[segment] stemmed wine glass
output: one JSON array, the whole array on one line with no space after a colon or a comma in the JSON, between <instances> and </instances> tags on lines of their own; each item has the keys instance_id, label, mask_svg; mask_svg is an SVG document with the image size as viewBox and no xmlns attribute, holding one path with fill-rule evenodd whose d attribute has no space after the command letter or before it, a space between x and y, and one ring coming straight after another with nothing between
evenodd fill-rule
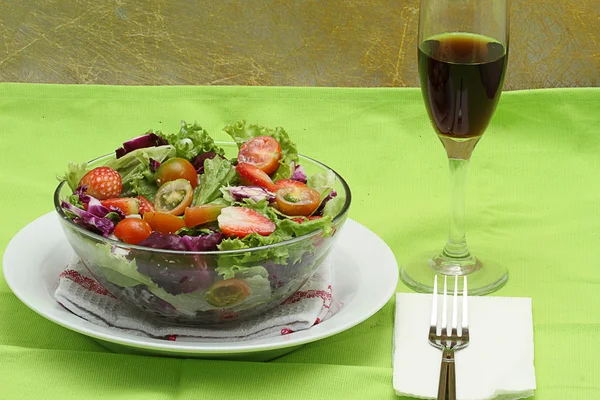
<instances>
[{"instance_id":1,"label":"stemmed wine glass","mask_svg":"<svg viewBox=\"0 0 600 400\"><path fill-rule=\"evenodd\" d=\"M461 276L468 275L469 294L485 294L496 290L506 283L509 274L502 264L493 261L480 254L472 254L467 245L465 231L465 186L469 162L472 152L484 133L492 117L501 94L507 63L509 39L509 0L421 0L420 8L418 58L420 85L426 108L433 127L447 153L450 172L450 227L447 241L442 251L432 252L404 263L401 269L401 278L410 287L419 292L433 292L433 276L437 274Z\"/></svg>"}]
</instances>

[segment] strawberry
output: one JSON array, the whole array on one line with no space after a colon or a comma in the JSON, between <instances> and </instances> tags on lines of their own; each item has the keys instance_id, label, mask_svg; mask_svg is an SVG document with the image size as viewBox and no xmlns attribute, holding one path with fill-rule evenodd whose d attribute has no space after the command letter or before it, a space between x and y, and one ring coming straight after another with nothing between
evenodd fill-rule
<instances>
[{"instance_id":1,"label":"strawberry","mask_svg":"<svg viewBox=\"0 0 600 400\"><path fill-rule=\"evenodd\" d=\"M140 201L135 198L111 198L109 199L101 200L101 204L106 207L110 210L114 207L120 209L125 215L138 214L140 211Z\"/></svg>"},{"instance_id":2,"label":"strawberry","mask_svg":"<svg viewBox=\"0 0 600 400\"><path fill-rule=\"evenodd\" d=\"M155 210L153 203L147 199L143 196L137 196L136 199L138 199L140 204L139 205L139 212L142 216L143 215L147 212L154 212Z\"/></svg>"},{"instance_id":3,"label":"strawberry","mask_svg":"<svg viewBox=\"0 0 600 400\"><path fill-rule=\"evenodd\" d=\"M237 164L236 169L241 178L243 184L248 185L253 185L262 187L270 191L275 191L275 185L267 174L252 164L242 162Z\"/></svg>"},{"instance_id":4,"label":"strawberry","mask_svg":"<svg viewBox=\"0 0 600 400\"><path fill-rule=\"evenodd\" d=\"M235 207L231 206L223 209L217 219L220 230L227 236L233 236L241 238L255 232L263 236L267 236L274 232L276 228L275 224L268 218L256 211L245 207Z\"/></svg>"},{"instance_id":5,"label":"strawberry","mask_svg":"<svg viewBox=\"0 0 600 400\"><path fill-rule=\"evenodd\" d=\"M120 174L115 170L108 167L97 167L86 173L80 181L78 186L87 186L86 193L89 195L101 200L119 196L122 189L122 182Z\"/></svg>"}]
</instances>

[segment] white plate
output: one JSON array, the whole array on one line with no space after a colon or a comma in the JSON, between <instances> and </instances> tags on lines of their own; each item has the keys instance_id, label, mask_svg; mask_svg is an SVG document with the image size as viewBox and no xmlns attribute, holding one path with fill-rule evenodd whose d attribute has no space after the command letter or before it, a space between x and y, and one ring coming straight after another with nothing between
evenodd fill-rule
<instances>
[{"instance_id":1,"label":"white plate","mask_svg":"<svg viewBox=\"0 0 600 400\"><path fill-rule=\"evenodd\" d=\"M73 252L62 230L56 214L51 212L35 220L20 231L10 242L4 254L3 269L7 283L17 297L27 306L42 316L64 327L96 339L112 350L123 352L145 353L176 356L222 358L272 358L290 351L301 345L331 336L361 323L382 308L394 293L398 280L398 266L392 251L377 235L355 221L348 219L332 251L333 281L334 297L344 305L339 312L319 325L284 336L224 343L204 343L200 341L170 341L140 337L99 326L80 318L59 306L52 296L59 275L72 257Z\"/></svg>"}]
</instances>

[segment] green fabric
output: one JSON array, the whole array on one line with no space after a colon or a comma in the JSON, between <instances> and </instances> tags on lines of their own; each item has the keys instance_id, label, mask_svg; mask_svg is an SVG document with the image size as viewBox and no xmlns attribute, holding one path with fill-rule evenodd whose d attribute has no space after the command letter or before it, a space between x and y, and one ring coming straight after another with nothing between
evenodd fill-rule
<instances>
[{"instance_id":1,"label":"green fabric","mask_svg":"<svg viewBox=\"0 0 600 400\"><path fill-rule=\"evenodd\" d=\"M197 122L223 140L228 137L219 129L240 119L268 126L283 126L297 142L301 152L329 164L347 179L353 191L351 217L377 233L390 245L400 263L407 257L445 242L448 199L445 152L430 128L418 89L360 89L228 87L118 87L0 84L0 209L2 213L1 251L20 228L51 209L56 174L63 173L68 160L83 161L114 150L122 141L152 128L175 132L181 119ZM467 192L469 241L472 249L484 248L510 268L510 282L495 295L532 297L535 328L536 399L587 399L600 397L598 346L600 342L600 262L597 256L600 240L600 89L559 89L504 93L492 124L473 155ZM359 326L267 363L173 359L113 354L90 339L50 323L20 303L0 277L0 399L213 399L233 398L256 399L394 399L391 362L393 303ZM397 290L408 290L400 283Z\"/></svg>"}]
</instances>

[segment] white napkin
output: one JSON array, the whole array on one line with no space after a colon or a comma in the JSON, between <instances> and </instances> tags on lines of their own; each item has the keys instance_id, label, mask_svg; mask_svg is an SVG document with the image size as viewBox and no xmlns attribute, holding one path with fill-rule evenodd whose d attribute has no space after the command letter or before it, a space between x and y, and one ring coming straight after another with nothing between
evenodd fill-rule
<instances>
[{"instance_id":1,"label":"white napkin","mask_svg":"<svg viewBox=\"0 0 600 400\"><path fill-rule=\"evenodd\" d=\"M457 400L507 399L519 399L533 396L536 385L535 376L532 311L531 298L483 297L468 297L469 306L470 343L468 347L455 353L456 362ZM440 371L441 351L428 344L427 337L429 329L432 295L397 293L394 336L393 365L393 385L398 395L429 399L436 398Z\"/></svg>"},{"instance_id":2,"label":"white napkin","mask_svg":"<svg viewBox=\"0 0 600 400\"><path fill-rule=\"evenodd\" d=\"M329 260L295 293L280 305L249 321L221 325L217 328L187 327L168 324L151 317L126 303L115 298L94 278L80 261L76 260L61 273L54 295L56 300L65 308L82 318L99 325L108 327L139 336L188 341L200 338L205 342L224 342L250 340L255 338L285 335L297 331L307 329L329 318L341 308L342 304L334 300L330 283L331 269Z\"/></svg>"}]
</instances>

